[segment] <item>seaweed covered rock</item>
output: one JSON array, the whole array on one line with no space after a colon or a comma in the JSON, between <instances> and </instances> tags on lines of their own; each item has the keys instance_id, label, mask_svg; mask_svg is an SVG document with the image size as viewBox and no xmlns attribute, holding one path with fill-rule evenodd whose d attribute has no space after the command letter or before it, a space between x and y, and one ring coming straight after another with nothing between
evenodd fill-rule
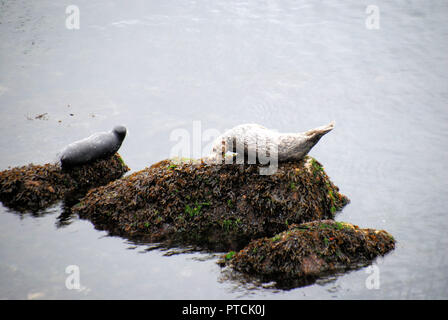
<instances>
[{"instance_id":1,"label":"seaweed covered rock","mask_svg":"<svg viewBox=\"0 0 448 320\"><path fill-rule=\"evenodd\" d=\"M255 275L267 281L275 280L282 283L301 285L312 283L319 277L333 273L361 267L369 264L378 256L382 256L394 249L395 241L393 237L384 230L362 229L357 226L348 223L331 220L323 220L297 225L291 225L289 229L272 237L254 240L238 253L230 252L224 258L227 265L242 273Z\"/></svg>"},{"instance_id":2,"label":"seaweed covered rock","mask_svg":"<svg viewBox=\"0 0 448 320\"><path fill-rule=\"evenodd\" d=\"M83 218L89 219L98 229L107 230L114 235L155 242L165 241L176 244L194 244L205 248L222 250L239 249L253 239L266 236L271 236L286 229L289 224L324 219L332 219L336 211L341 209L349 201L329 179L322 167L316 160L308 156L300 162L280 163L277 172L271 175L259 175L259 165L237 164L216 165L197 161L186 162L170 160L164 160L152 166L109 184L90 191L73 210Z\"/></svg>"},{"instance_id":3,"label":"seaweed covered rock","mask_svg":"<svg viewBox=\"0 0 448 320\"><path fill-rule=\"evenodd\" d=\"M36 211L47 207L56 201L66 197L85 192L90 188L106 184L123 176L129 169L124 163L119 154L117 153L111 157L104 159L97 160L91 163L74 167L69 170L63 170L59 164L52 164L38 165L30 164L26 166L18 167L0 172L0 200L7 206L19 211Z\"/></svg>"}]
</instances>

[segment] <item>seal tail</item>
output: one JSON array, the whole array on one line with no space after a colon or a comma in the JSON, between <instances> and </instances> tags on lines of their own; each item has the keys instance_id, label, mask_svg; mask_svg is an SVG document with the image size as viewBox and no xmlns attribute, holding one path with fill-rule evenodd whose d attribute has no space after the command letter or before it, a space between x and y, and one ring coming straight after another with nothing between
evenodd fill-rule
<instances>
[{"instance_id":1,"label":"seal tail","mask_svg":"<svg viewBox=\"0 0 448 320\"><path fill-rule=\"evenodd\" d=\"M329 125L322 126L306 131L304 134L313 140L318 140L324 135L329 132L333 129L335 125L335 121L333 121L328 124Z\"/></svg>"}]
</instances>

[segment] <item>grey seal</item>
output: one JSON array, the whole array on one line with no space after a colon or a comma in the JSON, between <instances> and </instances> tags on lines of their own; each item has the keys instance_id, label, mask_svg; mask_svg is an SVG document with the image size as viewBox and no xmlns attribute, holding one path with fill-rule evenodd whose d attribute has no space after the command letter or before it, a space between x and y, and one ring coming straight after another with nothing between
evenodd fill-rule
<instances>
[{"instance_id":1,"label":"grey seal","mask_svg":"<svg viewBox=\"0 0 448 320\"><path fill-rule=\"evenodd\" d=\"M330 124L299 133L280 133L260 125L252 123L239 125L227 131L223 134L215 139L212 146L212 152L210 156L206 158L209 161L222 163L222 159L227 159L225 154L229 151L239 154L248 155L257 160L262 156L270 158L274 158L281 162L292 160L300 160L316 145L320 138L334 128L335 123L333 120Z\"/></svg>"},{"instance_id":2,"label":"grey seal","mask_svg":"<svg viewBox=\"0 0 448 320\"><path fill-rule=\"evenodd\" d=\"M66 146L61 152L60 160L63 168L85 164L95 160L111 156L118 151L126 135L126 128L123 126L115 126L111 132L98 132L84 139L72 143Z\"/></svg>"}]
</instances>

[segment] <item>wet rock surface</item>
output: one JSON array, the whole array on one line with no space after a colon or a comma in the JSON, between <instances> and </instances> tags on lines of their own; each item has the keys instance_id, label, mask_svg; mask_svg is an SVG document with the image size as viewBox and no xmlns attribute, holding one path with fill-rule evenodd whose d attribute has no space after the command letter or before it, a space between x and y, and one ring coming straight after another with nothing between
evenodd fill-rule
<instances>
[{"instance_id":1,"label":"wet rock surface","mask_svg":"<svg viewBox=\"0 0 448 320\"><path fill-rule=\"evenodd\" d=\"M281 286L300 286L313 283L316 279L327 275L358 268L370 264L376 257L384 255L395 248L395 240L390 234L383 230L363 229L348 223L331 220L315 221L298 225L291 225L288 230L282 232L272 237L266 237L251 241L245 248L238 252L230 252L223 257L225 265L245 274L255 275L265 281L276 281Z\"/></svg>"},{"instance_id":2,"label":"wet rock surface","mask_svg":"<svg viewBox=\"0 0 448 320\"><path fill-rule=\"evenodd\" d=\"M237 164L224 165L208 164L198 161L192 162L165 160L145 169L101 187L91 190L72 210L82 218L89 219L99 230L108 230L109 234L153 242L164 242L172 244L186 244L214 250L240 250L252 240L262 237L272 236L287 229L289 225L324 219L332 219L337 211L342 209L348 200L329 179L320 163L308 156L301 161L296 162L280 163L277 172L272 175L259 175L259 165Z\"/></svg>"},{"instance_id":3,"label":"wet rock surface","mask_svg":"<svg viewBox=\"0 0 448 320\"><path fill-rule=\"evenodd\" d=\"M306 285L328 275L338 273L368 265L377 257L385 254L394 249L395 239L384 230L363 229L348 223L334 221L335 214L345 206L349 201L330 180L321 164L309 155L300 161L280 163L276 172L271 175L260 175L260 164L212 164L194 160L166 159L126 177L121 177L128 169L119 155L115 154L109 158L63 170L58 164L29 165L0 172L0 197L4 204L17 210L40 210L63 198L66 207L61 217L61 225L71 214L90 220L96 228L132 240L155 243L161 247L188 246L197 250L229 251L219 263L236 273L264 281L274 281L282 288Z\"/></svg>"},{"instance_id":4,"label":"wet rock surface","mask_svg":"<svg viewBox=\"0 0 448 320\"><path fill-rule=\"evenodd\" d=\"M36 211L44 209L57 201L65 198L69 199L82 196L88 189L106 184L123 176L129 169L125 164L118 153L105 159L96 160L91 163L73 167L69 169L62 169L58 163L53 164L37 165L31 164L6 170L0 172L0 199L4 205L18 211Z\"/></svg>"}]
</instances>

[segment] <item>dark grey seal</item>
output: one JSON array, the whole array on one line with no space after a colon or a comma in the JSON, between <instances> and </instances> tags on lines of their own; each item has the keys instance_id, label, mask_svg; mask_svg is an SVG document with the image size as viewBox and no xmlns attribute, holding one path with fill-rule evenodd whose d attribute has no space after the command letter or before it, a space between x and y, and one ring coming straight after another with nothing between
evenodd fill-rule
<instances>
[{"instance_id":1,"label":"dark grey seal","mask_svg":"<svg viewBox=\"0 0 448 320\"><path fill-rule=\"evenodd\" d=\"M65 147L61 152L60 160L62 167L70 167L85 164L95 160L111 156L118 151L126 135L126 128L123 126L115 126L111 132L102 132L96 133L84 139L72 143Z\"/></svg>"}]
</instances>

